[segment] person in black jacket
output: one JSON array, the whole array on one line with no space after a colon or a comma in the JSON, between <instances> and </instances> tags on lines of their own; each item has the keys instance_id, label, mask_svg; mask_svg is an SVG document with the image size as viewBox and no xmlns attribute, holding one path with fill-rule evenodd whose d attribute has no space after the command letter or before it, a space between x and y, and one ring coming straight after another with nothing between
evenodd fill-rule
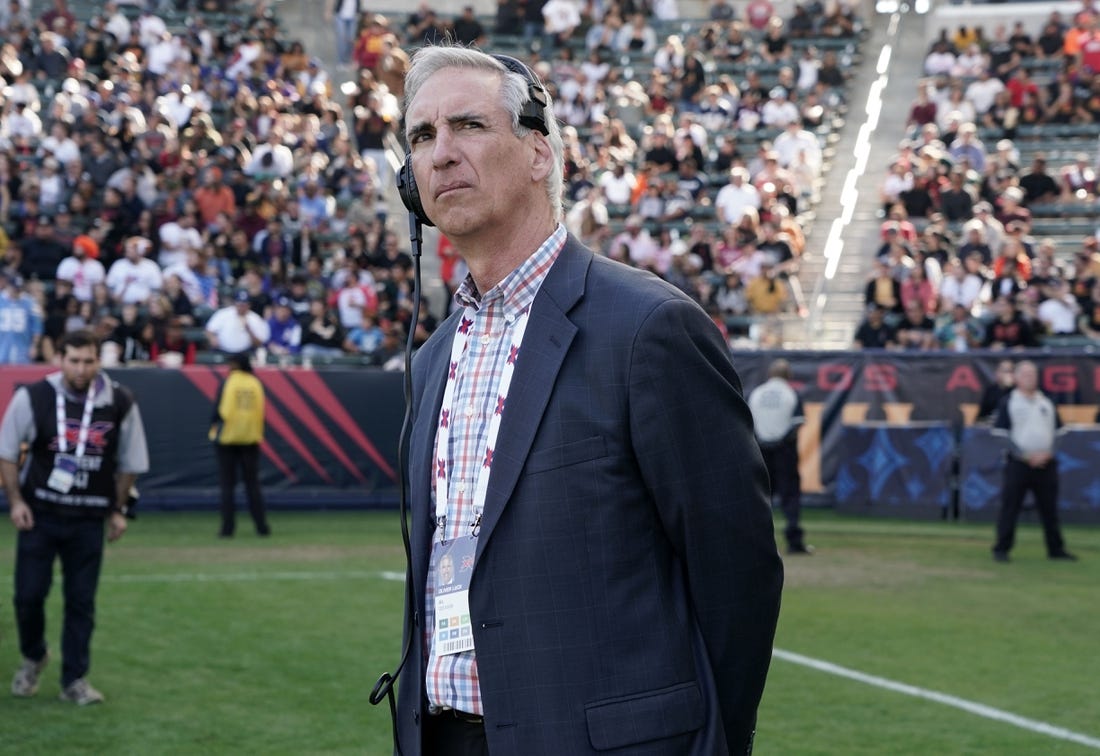
<instances>
[{"instance_id":1,"label":"person in black jacket","mask_svg":"<svg viewBox=\"0 0 1100 756\"><path fill-rule=\"evenodd\" d=\"M1014 369L1014 363L1010 360L1001 360L997 364L993 383L987 386L983 391L980 401L978 414L976 420L980 422L986 421L991 423L1002 399L1012 391L1015 386Z\"/></svg>"},{"instance_id":2,"label":"person in black jacket","mask_svg":"<svg viewBox=\"0 0 1100 756\"><path fill-rule=\"evenodd\" d=\"M107 524L107 539L114 542L126 532L130 492L138 474L148 471L149 463L141 414L131 392L100 371L99 342L89 331L72 331L60 341L61 370L40 381L17 389L0 424L0 473L9 504L11 520L17 530L14 606L23 662L12 679L12 693L23 698L37 694L40 674L48 662L44 605L49 592L55 559L60 558L65 599L62 641L61 700L83 705L102 702L105 697L86 681L95 615L95 596L103 555L104 520ZM27 453L21 469L18 464L25 447Z\"/></svg>"}]
</instances>

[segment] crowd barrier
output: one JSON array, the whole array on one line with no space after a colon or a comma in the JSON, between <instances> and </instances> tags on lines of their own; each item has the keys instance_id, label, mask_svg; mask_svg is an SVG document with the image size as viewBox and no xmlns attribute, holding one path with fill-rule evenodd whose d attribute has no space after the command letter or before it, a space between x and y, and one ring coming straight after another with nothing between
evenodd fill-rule
<instances>
[{"instance_id":1,"label":"crowd barrier","mask_svg":"<svg viewBox=\"0 0 1100 756\"><path fill-rule=\"evenodd\" d=\"M1100 428L1095 424L1100 403L1100 355L1088 351L927 353L868 350L847 352L775 351L736 352L733 358L747 393L766 379L767 367L780 356L791 362L793 382L803 400L806 422L799 436L800 470L804 493L810 502L836 506L837 510L871 515L934 519L959 517L980 522L994 519L998 510L1005 442L976 421L983 391L993 380L996 364L1003 359L1034 361L1039 369L1041 387L1056 403L1066 430L1059 437L1060 509L1067 522L1100 522L1100 478L1092 461L1100 457Z\"/></svg>"},{"instance_id":2,"label":"crowd barrier","mask_svg":"<svg viewBox=\"0 0 1100 756\"><path fill-rule=\"evenodd\" d=\"M397 443L404 411L401 374L369 369L257 368L266 393L266 432L262 456L260 482L271 507L342 508L396 507L397 500ZM217 465L213 445L208 439L214 401L227 369L223 366L190 366L177 370L134 368L107 371L114 379L133 390L141 409L148 440L151 470L139 479L142 509L209 509L217 506ZM48 371L42 366L0 370L0 401L5 407L17 385L38 379Z\"/></svg>"},{"instance_id":3,"label":"crowd barrier","mask_svg":"<svg viewBox=\"0 0 1100 756\"><path fill-rule=\"evenodd\" d=\"M801 479L807 497L848 512L934 518L944 511L977 521L994 517L1000 484L1000 442L975 423L982 391L992 380L996 363L1003 358L1023 359L1022 353L978 352L965 354L884 352L738 351L732 356L747 393L765 379L769 363L780 355L792 363L793 382L803 399L807 421L799 436ZM268 396L267 429L260 480L273 507L395 507L398 499L397 446L403 414L402 375L369 368L257 368ZM178 370L135 368L108 371L137 395L147 430L152 468L140 481L143 508L214 508L217 498L216 460L207 436L214 397L227 368L199 364ZM1068 520L1100 521L1100 479L1092 462L1100 452L1100 429L1094 424L1100 404L1100 355L1084 352L1027 353L1038 365L1042 388L1056 401L1062 421L1073 428L1059 438L1062 502ZM0 403L5 407L16 385L41 378L47 367L31 366L0 369Z\"/></svg>"},{"instance_id":4,"label":"crowd barrier","mask_svg":"<svg viewBox=\"0 0 1100 756\"><path fill-rule=\"evenodd\" d=\"M839 465L834 487L835 509L851 514L933 520L957 518L977 522L995 522L999 510L1004 461L1009 445L1006 437L986 425L960 428L944 422L916 422L910 425L874 423L846 426L841 430L841 445L845 452ZM1055 451L1059 472L1059 510L1063 522L1100 523L1100 482L1093 462L1100 452L1100 428L1070 428L1059 434ZM1027 512L1025 501L1025 519L1033 516Z\"/></svg>"}]
</instances>

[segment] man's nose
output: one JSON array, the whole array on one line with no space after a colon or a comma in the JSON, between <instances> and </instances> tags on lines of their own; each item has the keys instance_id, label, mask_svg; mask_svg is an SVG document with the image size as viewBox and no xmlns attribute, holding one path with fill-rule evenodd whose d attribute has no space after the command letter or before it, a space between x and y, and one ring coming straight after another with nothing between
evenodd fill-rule
<instances>
[{"instance_id":1,"label":"man's nose","mask_svg":"<svg viewBox=\"0 0 1100 756\"><path fill-rule=\"evenodd\" d=\"M457 152L455 139L453 133L448 129L440 129L437 133L432 146L432 159L433 167L440 168L445 167L457 161Z\"/></svg>"}]
</instances>

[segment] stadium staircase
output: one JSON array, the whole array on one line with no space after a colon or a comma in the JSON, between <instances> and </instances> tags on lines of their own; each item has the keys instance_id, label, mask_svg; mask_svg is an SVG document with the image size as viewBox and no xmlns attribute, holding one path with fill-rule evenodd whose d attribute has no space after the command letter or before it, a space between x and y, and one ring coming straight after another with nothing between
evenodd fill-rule
<instances>
[{"instance_id":1,"label":"stadium staircase","mask_svg":"<svg viewBox=\"0 0 1100 756\"><path fill-rule=\"evenodd\" d=\"M862 44L863 63L852 71L846 122L834 146L835 154L823 187L814 222L808 232L806 255L800 274L810 313L801 328L790 326L784 329L784 346L797 349L843 349L851 347L853 334L864 312L864 287L879 240L879 190L889 162L905 132L905 122L921 73L924 54L924 16L913 14L877 14L865 5L864 23L868 35Z\"/></svg>"}]
</instances>

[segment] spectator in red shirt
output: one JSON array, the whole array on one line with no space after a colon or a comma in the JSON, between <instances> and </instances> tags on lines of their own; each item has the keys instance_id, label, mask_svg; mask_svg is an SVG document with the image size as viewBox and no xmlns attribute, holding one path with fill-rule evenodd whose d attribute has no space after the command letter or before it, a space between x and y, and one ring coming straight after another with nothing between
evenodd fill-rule
<instances>
[{"instance_id":1,"label":"spectator in red shirt","mask_svg":"<svg viewBox=\"0 0 1100 756\"><path fill-rule=\"evenodd\" d=\"M745 9L746 17L748 23L753 29L760 30L764 29L775 12L774 6L767 0L750 0Z\"/></svg>"},{"instance_id":2,"label":"spectator in red shirt","mask_svg":"<svg viewBox=\"0 0 1100 756\"><path fill-rule=\"evenodd\" d=\"M1038 97L1039 93L1039 89L1036 83L1032 81L1026 67L1020 66L1015 71L1006 84L1006 88L1011 93L1011 104L1017 108L1021 107L1024 101L1025 93L1029 93L1034 97Z\"/></svg>"},{"instance_id":3,"label":"spectator in red shirt","mask_svg":"<svg viewBox=\"0 0 1100 756\"><path fill-rule=\"evenodd\" d=\"M77 20L68 7L67 0L53 0L53 7L44 12L39 19L42 28L59 34L67 40L71 40Z\"/></svg>"},{"instance_id":4,"label":"spectator in red shirt","mask_svg":"<svg viewBox=\"0 0 1100 756\"><path fill-rule=\"evenodd\" d=\"M920 126L930 123L935 123L937 111L937 107L936 103L930 100L928 94L928 84L922 80L917 87L917 98L911 107L907 121L907 127Z\"/></svg>"},{"instance_id":5,"label":"spectator in red shirt","mask_svg":"<svg viewBox=\"0 0 1100 756\"><path fill-rule=\"evenodd\" d=\"M386 29L386 19L379 15L373 15L362 28L353 48L353 59L360 69L365 69L376 72L384 50L383 41L390 32Z\"/></svg>"},{"instance_id":6,"label":"spectator in red shirt","mask_svg":"<svg viewBox=\"0 0 1100 756\"><path fill-rule=\"evenodd\" d=\"M1100 32L1094 28L1088 33L1080 38L1080 48L1076 56L1078 64L1086 69L1089 73L1095 73L1100 72Z\"/></svg>"}]
</instances>

